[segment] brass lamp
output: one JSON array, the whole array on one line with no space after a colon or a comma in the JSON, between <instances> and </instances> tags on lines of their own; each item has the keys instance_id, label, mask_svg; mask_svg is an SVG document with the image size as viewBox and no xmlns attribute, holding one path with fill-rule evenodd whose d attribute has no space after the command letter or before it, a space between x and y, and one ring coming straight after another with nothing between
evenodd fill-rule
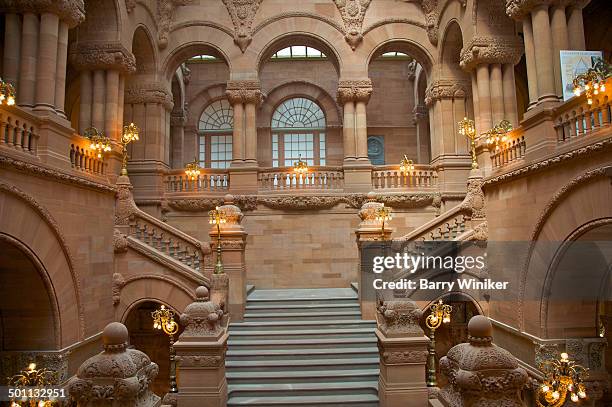
<instances>
[{"instance_id":1,"label":"brass lamp","mask_svg":"<svg viewBox=\"0 0 612 407\"><path fill-rule=\"evenodd\" d=\"M127 165L128 157L127 146L132 142L139 140L139 133L140 129L133 123L131 123L123 127L123 131L121 140L122 148L122 154L123 156L122 163L121 176L128 176L127 169Z\"/></svg>"},{"instance_id":2,"label":"brass lamp","mask_svg":"<svg viewBox=\"0 0 612 407\"><path fill-rule=\"evenodd\" d=\"M502 121L484 134L488 136L486 140L489 146L493 146L496 151L508 140L507 133L513 130L512 124L506 120L502 120Z\"/></svg>"},{"instance_id":3,"label":"brass lamp","mask_svg":"<svg viewBox=\"0 0 612 407\"><path fill-rule=\"evenodd\" d=\"M100 132L94 127L90 127L84 130L84 136L90 140L90 148L96 152L97 158L102 159L104 154L111 151L111 143L110 139Z\"/></svg>"},{"instance_id":4,"label":"brass lamp","mask_svg":"<svg viewBox=\"0 0 612 407\"><path fill-rule=\"evenodd\" d=\"M471 169L478 169L479 167L477 162L476 151L476 146L475 141L476 137L475 122L465 116L464 119L458 122L459 134L466 137L470 140L470 151L472 160Z\"/></svg>"},{"instance_id":5,"label":"brass lamp","mask_svg":"<svg viewBox=\"0 0 612 407\"><path fill-rule=\"evenodd\" d=\"M606 88L605 85L607 80L612 74L612 66L604 61L602 58L597 58L594 63L593 67L589 68L586 72L575 77L573 81L573 91L576 96L580 96L584 92L586 96L588 105L592 105L592 97L600 92L605 92Z\"/></svg>"},{"instance_id":6,"label":"brass lamp","mask_svg":"<svg viewBox=\"0 0 612 407\"><path fill-rule=\"evenodd\" d=\"M43 368L37 369L36 363L30 363L27 369L22 370L21 372L9 378L7 383L9 387L17 388L26 387L38 387L57 386L58 382L58 376L56 372ZM43 399L29 398L25 401L19 401L11 400L11 407L23 407L27 406L32 407L47 407L56 405L55 401L48 399Z\"/></svg>"},{"instance_id":7,"label":"brass lamp","mask_svg":"<svg viewBox=\"0 0 612 407\"><path fill-rule=\"evenodd\" d=\"M427 317L425 322L430 331L429 334L430 341L428 347L426 383L428 387L435 387L437 384L436 373L436 369L435 332L443 323L449 323L451 319L452 306L446 304L445 305L441 299L439 301L433 304L430 308L430 313Z\"/></svg>"},{"instance_id":8,"label":"brass lamp","mask_svg":"<svg viewBox=\"0 0 612 407\"><path fill-rule=\"evenodd\" d=\"M409 159L408 158L406 154L404 154L402 159L400 163L400 172L403 174L409 173L410 171L414 171L414 164L413 160Z\"/></svg>"},{"instance_id":9,"label":"brass lamp","mask_svg":"<svg viewBox=\"0 0 612 407\"><path fill-rule=\"evenodd\" d=\"M201 172L201 168L198 163L197 158L194 158L194 161L191 162L186 165L185 173L187 176L191 181L195 181L199 176Z\"/></svg>"},{"instance_id":10,"label":"brass lamp","mask_svg":"<svg viewBox=\"0 0 612 407\"><path fill-rule=\"evenodd\" d=\"M10 106L15 105L15 88L11 83L3 81L0 77L0 104L4 104Z\"/></svg>"},{"instance_id":11,"label":"brass lamp","mask_svg":"<svg viewBox=\"0 0 612 407\"><path fill-rule=\"evenodd\" d=\"M176 362L174 346L174 335L179 331L179 325L174 319L174 313L163 305L161 305L160 309L156 310L151 313L154 323L153 328L161 330L170 337L170 393L177 393L178 391L176 376Z\"/></svg>"},{"instance_id":12,"label":"brass lamp","mask_svg":"<svg viewBox=\"0 0 612 407\"><path fill-rule=\"evenodd\" d=\"M224 269L222 261L221 233L220 232L221 228L220 225L227 222L227 218L225 212L223 211L217 206L214 210L209 211L209 223L217 226L217 246L216 250L217 254L217 260L215 265L214 274L220 274L224 273Z\"/></svg>"},{"instance_id":13,"label":"brass lamp","mask_svg":"<svg viewBox=\"0 0 612 407\"><path fill-rule=\"evenodd\" d=\"M375 219L379 222L381 222L381 231L383 240L384 240L385 234L385 222L387 222L391 220L392 219L392 215L391 208L383 205L376 210L376 217Z\"/></svg>"},{"instance_id":14,"label":"brass lamp","mask_svg":"<svg viewBox=\"0 0 612 407\"><path fill-rule=\"evenodd\" d=\"M543 383L538 390L536 401L538 407L560 407L564 405L566 401L568 393L571 401L575 403L587 397L585 386L583 382L584 378L588 377L588 369L570 360L568 354L564 352L560 354L560 359L548 360L539 365L545 376Z\"/></svg>"},{"instance_id":15,"label":"brass lamp","mask_svg":"<svg viewBox=\"0 0 612 407\"><path fill-rule=\"evenodd\" d=\"M309 169L308 168L307 162L302 160L301 158L301 154L299 154L298 161L294 162L294 164L293 171L300 175L306 174L307 173Z\"/></svg>"}]
</instances>

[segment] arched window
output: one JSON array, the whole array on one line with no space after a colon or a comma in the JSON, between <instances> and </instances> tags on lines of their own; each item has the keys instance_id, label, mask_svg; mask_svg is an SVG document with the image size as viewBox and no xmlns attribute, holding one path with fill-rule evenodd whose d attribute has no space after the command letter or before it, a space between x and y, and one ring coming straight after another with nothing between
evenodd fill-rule
<instances>
[{"instance_id":1,"label":"arched window","mask_svg":"<svg viewBox=\"0 0 612 407\"><path fill-rule=\"evenodd\" d=\"M227 99L222 99L211 103L204 109L199 121L199 161L201 166L207 168L228 168L232 159L233 110Z\"/></svg>"},{"instance_id":2,"label":"arched window","mask_svg":"<svg viewBox=\"0 0 612 407\"><path fill-rule=\"evenodd\" d=\"M292 166L299 157L310 165L325 165L326 152L325 141L325 129L326 123L324 113L316 103L306 98L296 97L285 101L279 105L273 114L271 123L272 133L272 163L274 167L285 166Z\"/></svg>"}]
</instances>

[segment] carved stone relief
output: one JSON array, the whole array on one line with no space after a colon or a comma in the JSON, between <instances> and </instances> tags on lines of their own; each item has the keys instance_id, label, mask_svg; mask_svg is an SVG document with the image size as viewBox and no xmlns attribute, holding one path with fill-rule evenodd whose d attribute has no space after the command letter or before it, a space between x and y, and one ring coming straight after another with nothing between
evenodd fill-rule
<instances>
[{"instance_id":1,"label":"carved stone relief","mask_svg":"<svg viewBox=\"0 0 612 407\"><path fill-rule=\"evenodd\" d=\"M262 0L223 0L223 1L230 15L234 28L234 42L241 50L244 53L252 40L253 31L252 27L253 21L258 10Z\"/></svg>"},{"instance_id":2,"label":"carved stone relief","mask_svg":"<svg viewBox=\"0 0 612 407\"><path fill-rule=\"evenodd\" d=\"M344 25L344 32L346 41L354 51L359 44L363 40L362 27L365 14L372 0L333 0L340 12Z\"/></svg>"}]
</instances>

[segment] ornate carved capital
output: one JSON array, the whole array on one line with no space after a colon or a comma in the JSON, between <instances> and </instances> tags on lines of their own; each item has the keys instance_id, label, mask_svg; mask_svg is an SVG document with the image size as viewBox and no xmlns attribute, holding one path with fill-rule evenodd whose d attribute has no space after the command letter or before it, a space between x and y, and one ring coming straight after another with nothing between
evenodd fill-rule
<instances>
[{"instance_id":1,"label":"ornate carved capital","mask_svg":"<svg viewBox=\"0 0 612 407\"><path fill-rule=\"evenodd\" d=\"M391 300L389 301L380 301L377 307L377 312L376 316L378 329L387 337L421 336L424 334L419 324L422 312L413 301L407 300Z\"/></svg>"},{"instance_id":2,"label":"ornate carved capital","mask_svg":"<svg viewBox=\"0 0 612 407\"><path fill-rule=\"evenodd\" d=\"M359 45L363 38L362 33L362 27L365 14L372 0L334 0L335 3L341 15L344 25L344 32L346 40L353 50Z\"/></svg>"},{"instance_id":3,"label":"ornate carved capital","mask_svg":"<svg viewBox=\"0 0 612 407\"><path fill-rule=\"evenodd\" d=\"M0 0L0 11L21 13L24 12L31 12L37 14L48 12L55 14L71 28L76 26L85 20L85 10L83 0Z\"/></svg>"},{"instance_id":4,"label":"ornate carved capital","mask_svg":"<svg viewBox=\"0 0 612 407\"><path fill-rule=\"evenodd\" d=\"M182 110L175 112L174 110L171 114L170 119L170 125L180 127L184 126L187 122L187 113L183 108Z\"/></svg>"},{"instance_id":5,"label":"ornate carved capital","mask_svg":"<svg viewBox=\"0 0 612 407\"><path fill-rule=\"evenodd\" d=\"M174 105L172 95L161 82L137 82L125 88L125 104L144 104L146 103L161 104L168 110L172 109Z\"/></svg>"},{"instance_id":6,"label":"ornate carved capital","mask_svg":"<svg viewBox=\"0 0 612 407\"><path fill-rule=\"evenodd\" d=\"M253 32L252 27L252 23L262 1L263 0L223 0L232 20L234 27L234 42L241 50L244 53L251 41Z\"/></svg>"},{"instance_id":7,"label":"ornate carved capital","mask_svg":"<svg viewBox=\"0 0 612 407\"><path fill-rule=\"evenodd\" d=\"M437 45L438 41L439 21L440 16L440 12L438 9L438 0L402 0L405 2L409 2L419 4L425 15L426 24L425 27L427 31L428 38L433 45ZM466 0L460 0L463 7L466 5Z\"/></svg>"},{"instance_id":8,"label":"ornate carved capital","mask_svg":"<svg viewBox=\"0 0 612 407\"><path fill-rule=\"evenodd\" d=\"M114 69L126 73L132 73L136 71L136 61L134 55L129 51L119 42L102 42L89 41L85 42L78 42L73 44L70 51L70 62L79 70L99 70Z\"/></svg>"},{"instance_id":9,"label":"ornate carved capital","mask_svg":"<svg viewBox=\"0 0 612 407\"><path fill-rule=\"evenodd\" d=\"M435 101L443 99L466 98L470 93L471 85L466 81L442 79L434 81L427 89L425 96L425 102L427 106L431 106Z\"/></svg>"},{"instance_id":10,"label":"ornate carved capital","mask_svg":"<svg viewBox=\"0 0 612 407\"><path fill-rule=\"evenodd\" d=\"M239 103L251 103L259 106L263 101L264 97L261 91L259 81L251 80L247 81L228 81L226 89L226 95L232 105Z\"/></svg>"},{"instance_id":11,"label":"ornate carved capital","mask_svg":"<svg viewBox=\"0 0 612 407\"><path fill-rule=\"evenodd\" d=\"M170 28L174 18L174 14L177 7L186 5L192 3L194 0L157 0L157 12L158 34L158 44L159 48L165 48L168 44Z\"/></svg>"},{"instance_id":12,"label":"ornate carved capital","mask_svg":"<svg viewBox=\"0 0 612 407\"><path fill-rule=\"evenodd\" d=\"M337 95L338 102L342 104L352 101L355 102L359 101L368 102L373 89L371 80L369 79L357 80L346 80L339 83Z\"/></svg>"},{"instance_id":13,"label":"ornate carved capital","mask_svg":"<svg viewBox=\"0 0 612 407\"><path fill-rule=\"evenodd\" d=\"M523 43L520 38L516 36L494 37L476 36L462 50L460 56L460 65L464 70L469 71L473 69L480 64L495 64L493 63L505 64L510 63L514 65L518 63L524 51Z\"/></svg>"}]
</instances>

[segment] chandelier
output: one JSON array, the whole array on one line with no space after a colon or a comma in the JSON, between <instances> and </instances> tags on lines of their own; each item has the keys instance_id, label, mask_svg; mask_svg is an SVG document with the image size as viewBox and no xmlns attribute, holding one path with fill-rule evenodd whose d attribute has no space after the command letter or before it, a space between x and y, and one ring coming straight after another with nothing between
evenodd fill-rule
<instances>
[{"instance_id":1,"label":"chandelier","mask_svg":"<svg viewBox=\"0 0 612 407\"><path fill-rule=\"evenodd\" d=\"M513 130L512 124L506 120L502 120L502 121L484 134L487 136L486 140L488 145L494 147L496 151L508 140L507 133Z\"/></svg>"},{"instance_id":2,"label":"chandelier","mask_svg":"<svg viewBox=\"0 0 612 407\"><path fill-rule=\"evenodd\" d=\"M571 402L577 402L581 399L585 399L587 395L583 381L588 375L586 368L570 360L568 354L564 352L560 356L560 360L547 360L540 365L540 369L545 375L545 379L539 389L536 400L538 407L560 407L564 405L569 392Z\"/></svg>"},{"instance_id":3,"label":"chandelier","mask_svg":"<svg viewBox=\"0 0 612 407\"><path fill-rule=\"evenodd\" d=\"M45 368L37 369L36 363L30 363L27 369L22 370L19 374L15 375L8 379L8 386L17 389L21 389L20 394L26 395L26 397L17 397L18 401L11 400L10 407L47 407L54 406L58 404L52 397L47 397L46 394L41 397L34 395L37 393L45 393L39 389L52 388L57 388L58 398L64 397L64 392L57 387L58 381L58 377L57 373Z\"/></svg>"},{"instance_id":4,"label":"chandelier","mask_svg":"<svg viewBox=\"0 0 612 407\"><path fill-rule=\"evenodd\" d=\"M101 159L104 153L111 151L111 143L110 139L100 132L94 127L89 127L84 132L84 136L90 140L90 148L96 152L98 158Z\"/></svg>"},{"instance_id":5,"label":"chandelier","mask_svg":"<svg viewBox=\"0 0 612 407\"><path fill-rule=\"evenodd\" d=\"M11 106L15 104L15 88L11 83L3 81L0 77L0 104L5 104Z\"/></svg>"},{"instance_id":6,"label":"chandelier","mask_svg":"<svg viewBox=\"0 0 612 407\"><path fill-rule=\"evenodd\" d=\"M601 92L605 92L606 87L605 86L607 80L612 74L612 66L604 61L602 58L597 58L594 63L593 67L589 68L586 72L575 77L573 81L573 91L576 96L580 96L583 92L587 96L587 104L591 105L593 95L597 95Z\"/></svg>"},{"instance_id":7,"label":"chandelier","mask_svg":"<svg viewBox=\"0 0 612 407\"><path fill-rule=\"evenodd\" d=\"M414 165L413 160L408 159L406 154L404 154L402 159L400 163L400 172L403 174L411 172L409 171L414 171Z\"/></svg>"},{"instance_id":8,"label":"chandelier","mask_svg":"<svg viewBox=\"0 0 612 407\"><path fill-rule=\"evenodd\" d=\"M307 173L309 169L308 168L307 162L303 161L301 158L301 154L299 154L298 159L298 161L294 163L293 171L301 175Z\"/></svg>"},{"instance_id":9,"label":"chandelier","mask_svg":"<svg viewBox=\"0 0 612 407\"><path fill-rule=\"evenodd\" d=\"M194 161L187 164L185 169L185 173L190 180L192 181L196 180L199 176L201 172L201 169L198 163L197 158L194 158Z\"/></svg>"}]
</instances>

